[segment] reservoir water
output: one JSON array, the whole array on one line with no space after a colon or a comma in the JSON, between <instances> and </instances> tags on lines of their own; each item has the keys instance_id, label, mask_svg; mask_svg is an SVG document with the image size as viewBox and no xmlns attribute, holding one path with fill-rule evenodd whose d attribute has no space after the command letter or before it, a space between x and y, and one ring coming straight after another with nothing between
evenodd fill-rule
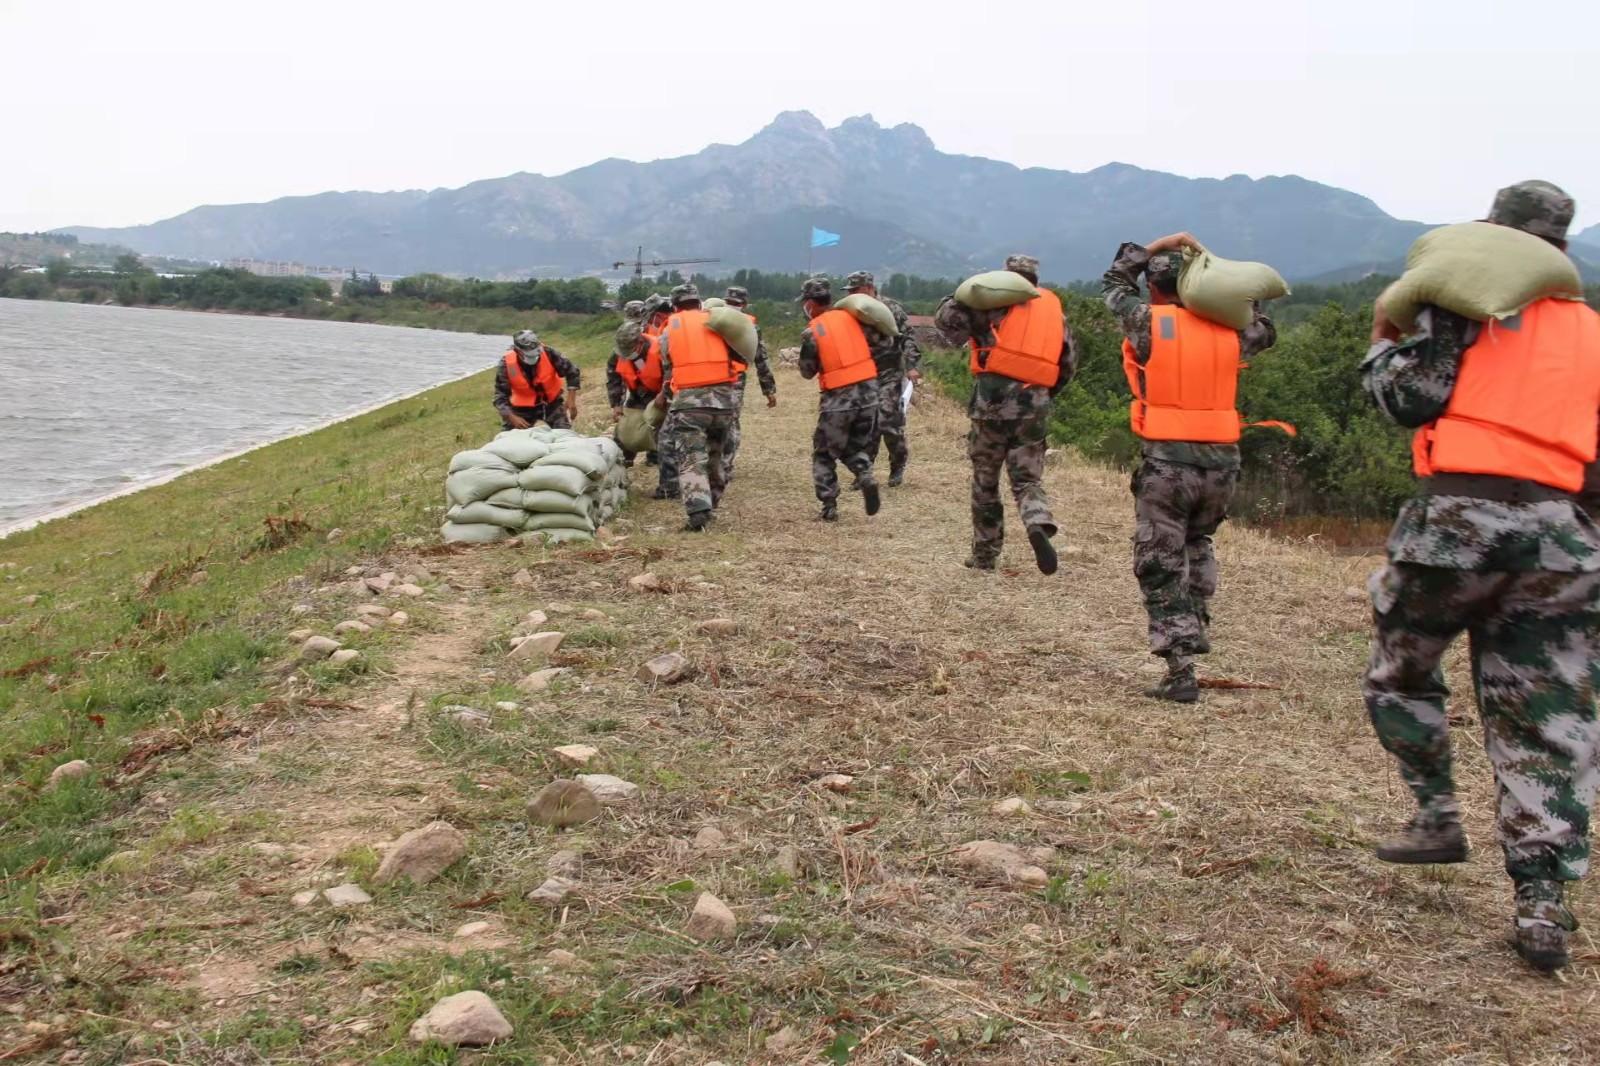
<instances>
[{"instance_id":1,"label":"reservoir water","mask_svg":"<svg viewBox=\"0 0 1600 1066\"><path fill-rule=\"evenodd\" d=\"M504 338L411 328L150 309L0 299L0 534L41 517L122 491L242 449L286 436L493 365L505 347Z\"/></svg>"}]
</instances>

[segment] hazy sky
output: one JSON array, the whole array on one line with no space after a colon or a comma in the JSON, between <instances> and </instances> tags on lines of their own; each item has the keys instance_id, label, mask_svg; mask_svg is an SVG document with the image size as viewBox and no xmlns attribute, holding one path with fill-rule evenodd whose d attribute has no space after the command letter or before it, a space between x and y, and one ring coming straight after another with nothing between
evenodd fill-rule
<instances>
[{"instance_id":1,"label":"hazy sky","mask_svg":"<svg viewBox=\"0 0 1600 1066\"><path fill-rule=\"evenodd\" d=\"M1398 216L1439 221L1481 216L1497 186L1534 175L1559 182L1578 198L1581 223L1600 221L1600 155L1590 117L1600 43L1600 3L1492 0L1217 0L1181 6L1169 0L833 4L568 2L320 2L227 3L0 0L7 102L0 151L0 230L144 223L194 207L340 189L382 190L452 186L521 170L556 174L611 155L643 161L746 138L783 109L808 109L831 125L855 113L923 126L942 150L1078 171L1116 160L1193 176L1294 174L1354 189Z\"/></svg>"}]
</instances>

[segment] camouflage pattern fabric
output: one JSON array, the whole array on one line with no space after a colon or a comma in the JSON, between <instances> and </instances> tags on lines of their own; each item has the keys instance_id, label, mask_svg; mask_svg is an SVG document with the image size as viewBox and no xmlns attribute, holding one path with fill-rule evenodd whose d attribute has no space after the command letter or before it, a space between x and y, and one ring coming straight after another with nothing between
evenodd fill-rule
<instances>
[{"instance_id":1,"label":"camouflage pattern fabric","mask_svg":"<svg viewBox=\"0 0 1600 1066\"><path fill-rule=\"evenodd\" d=\"M503 358L496 363L493 406L501 418L503 426L510 428L509 414L514 413L531 422L544 421L553 428L570 428L570 422L560 397L546 404L515 408L511 404L511 384ZM541 344L535 357L529 349L522 359L525 365L532 366L541 358L548 358L557 374L562 377L568 390L578 392L581 386L581 370L557 350Z\"/></svg>"},{"instance_id":2,"label":"camouflage pattern fabric","mask_svg":"<svg viewBox=\"0 0 1600 1066\"><path fill-rule=\"evenodd\" d=\"M1134 572L1144 598L1151 653L1167 658L1202 654L1208 649L1209 603L1217 588L1219 574L1211 537L1225 519L1236 488L1238 469L1218 469L1145 458L1133 475L1132 488L1135 503Z\"/></svg>"},{"instance_id":3,"label":"camouflage pattern fabric","mask_svg":"<svg viewBox=\"0 0 1600 1066\"><path fill-rule=\"evenodd\" d=\"M1026 384L1001 375L982 373L976 375L967 414L974 419L1010 421L1048 415L1055 397L1071 380L1077 370L1078 354L1069 326L1066 326L1060 364L1061 371L1057 385L1051 389ZM953 347L966 347L974 337L982 344L993 344L995 329L1005 314L1005 309L979 311L965 307L952 297L946 297L935 311L935 324L945 342Z\"/></svg>"},{"instance_id":4,"label":"camouflage pattern fabric","mask_svg":"<svg viewBox=\"0 0 1600 1066\"><path fill-rule=\"evenodd\" d=\"M733 419L726 432L721 453L722 471L722 480L724 487L733 481L735 460L742 438L741 425L742 421L744 393L744 384L742 380L739 385L739 407L735 410Z\"/></svg>"},{"instance_id":5,"label":"camouflage pattern fabric","mask_svg":"<svg viewBox=\"0 0 1600 1066\"><path fill-rule=\"evenodd\" d=\"M876 484L872 469L872 452L877 436L877 408L875 404L820 411L813 441L812 469L815 492L818 500L826 503L837 500L840 491L836 467L841 461L863 486ZM862 384L877 384L873 380Z\"/></svg>"},{"instance_id":6,"label":"camouflage pattern fabric","mask_svg":"<svg viewBox=\"0 0 1600 1066\"><path fill-rule=\"evenodd\" d=\"M1499 834L1508 873L1516 880L1575 880L1587 872L1589 819L1600 778L1600 735L1593 694L1600 677L1596 633L1600 626L1600 574L1471 570L1392 561L1371 579L1375 633L1362 693L1379 741L1395 758L1424 815L1442 819L1454 816L1455 800L1441 658L1452 641L1464 631L1470 634L1472 673L1498 793Z\"/></svg>"},{"instance_id":7,"label":"camouflage pattern fabric","mask_svg":"<svg viewBox=\"0 0 1600 1066\"><path fill-rule=\"evenodd\" d=\"M680 469L677 446L679 418L682 412L670 407L657 434L658 483L657 492L678 496L681 490Z\"/></svg>"},{"instance_id":8,"label":"camouflage pattern fabric","mask_svg":"<svg viewBox=\"0 0 1600 1066\"><path fill-rule=\"evenodd\" d=\"M671 450L677 462L685 510L688 515L714 510L719 503L724 489L722 451L728 430L735 420L736 412L716 409L692 409L672 412ZM665 454L668 448L663 447L663 463L665 467Z\"/></svg>"},{"instance_id":9,"label":"camouflage pattern fabric","mask_svg":"<svg viewBox=\"0 0 1600 1066\"><path fill-rule=\"evenodd\" d=\"M877 425L878 435L871 451L875 462L881 444L888 453L891 474L903 471L909 462L906 415L903 403L904 372L897 368L880 371L878 376L879 392L879 405Z\"/></svg>"},{"instance_id":10,"label":"camouflage pattern fabric","mask_svg":"<svg viewBox=\"0 0 1600 1066\"><path fill-rule=\"evenodd\" d=\"M1028 528L1040 526L1052 537L1057 530L1042 482L1047 444L1048 409L1014 418L996 419L973 419L968 436L968 455L972 464L971 511L973 529L972 556L980 562L994 562L1002 550L1004 538L1004 510L1000 494L1000 475L1004 468L1023 525Z\"/></svg>"},{"instance_id":11,"label":"camouflage pattern fabric","mask_svg":"<svg viewBox=\"0 0 1600 1066\"><path fill-rule=\"evenodd\" d=\"M1486 220L1513 228L1553 241L1564 241L1575 213L1575 204L1572 197L1559 187L1545 181L1534 180L1521 182L1498 191Z\"/></svg>"},{"instance_id":12,"label":"camouflage pattern fabric","mask_svg":"<svg viewBox=\"0 0 1600 1066\"><path fill-rule=\"evenodd\" d=\"M571 422L563 401L559 399L547 403L528 407L507 405L499 411L504 429L513 428L506 412L513 412L531 424L543 422L553 429L571 428Z\"/></svg>"}]
</instances>

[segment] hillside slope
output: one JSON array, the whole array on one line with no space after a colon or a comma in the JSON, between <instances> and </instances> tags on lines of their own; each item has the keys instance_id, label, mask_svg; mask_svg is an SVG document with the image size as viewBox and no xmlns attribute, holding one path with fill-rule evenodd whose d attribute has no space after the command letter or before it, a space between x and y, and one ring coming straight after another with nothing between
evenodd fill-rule
<instances>
[{"instance_id":1,"label":"hillside slope","mask_svg":"<svg viewBox=\"0 0 1600 1066\"><path fill-rule=\"evenodd\" d=\"M127 587L107 569L192 546L123 541L183 494L232 501L188 536L215 545L207 580L144 603L199 619L199 596L271 563L229 548L268 502L301 497L317 535L287 550L299 559L233 620L265 649L259 691L212 713L96 750L93 730L21 760L8 802L20 803L56 763L87 751L98 763L92 777L36 800L81 809L102 846L30 871L4 868L14 914L0 960L0 1052L69 1041L93 1062L801 1062L831 1048L834 1062L1371 1062L1578 1061L1600 1035L1590 1001L1600 959L1585 933L1568 982L1526 977L1504 940L1508 893L1492 843L1490 785L1469 702L1458 700L1460 771L1477 855L1451 870L1397 870L1371 858L1371 838L1405 810L1404 790L1368 732L1357 691L1368 622L1355 587L1372 564L1226 527L1213 674L1271 687L1211 693L1195 709L1139 698L1152 669L1129 560L1126 476L1057 457L1046 475L1068 546L1060 575L1037 575L1016 525L999 575L966 572L964 421L952 403L929 396L912 415L912 477L870 521L851 504L836 527L810 522L811 386L783 371L780 408L749 410L740 469L715 533L685 538L674 504L635 502L609 546L590 551L434 550L436 486L448 454L491 433L480 382L465 383L0 544L0 616L33 635L64 625L66 604ZM643 798L567 835L526 826L523 802L563 770L550 747L574 742L600 749L591 768L640 784ZM459 1060L410 1045L405 1030L438 996L464 987L488 991L517 1028L508 1044ZM414 624L349 638L371 665L355 676L293 667L284 633L302 625L324 632L364 601L407 607ZM372 888L379 846L436 818L468 832L469 856L429 886ZM546 694L521 693L505 642L534 608L568 636L554 663L570 671ZM1050 880L1043 889L993 883L959 867L952 850L981 837L1034 849ZM701 945L681 933L700 890L724 899L740 921L735 940ZM579 851L578 887L554 910L526 901L561 848ZM367 884L375 901L351 911L291 905L293 893L349 880ZM355 591L344 568L415 575L426 590L416 601ZM693 679L656 690L632 678L642 660L670 649L693 660ZM36 674L8 705L15 729L51 697ZM509 701L484 730L458 726L448 707ZM94 634L102 648L150 629L128 616ZM70 693L96 661L90 648L55 681ZM735 636L706 637L697 623L718 616L738 623ZM1015 795L1033 810L1003 817L991 807ZM657 575L659 592L629 589L641 572ZM1459 655L1449 663L1456 690L1469 692ZM853 778L835 792L816 783L831 772ZM324 491L340 468L353 496ZM279 473L267 496L252 475Z\"/></svg>"}]
</instances>

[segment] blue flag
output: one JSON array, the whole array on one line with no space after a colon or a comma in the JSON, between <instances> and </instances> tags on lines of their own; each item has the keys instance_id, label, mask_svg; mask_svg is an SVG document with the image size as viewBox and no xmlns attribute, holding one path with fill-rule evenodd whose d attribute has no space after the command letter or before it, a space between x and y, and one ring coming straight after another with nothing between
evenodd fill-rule
<instances>
[{"instance_id":1,"label":"blue flag","mask_svg":"<svg viewBox=\"0 0 1600 1066\"><path fill-rule=\"evenodd\" d=\"M811 247L814 248L834 246L840 243L840 235L813 226L811 232Z\"/></svg>"}]
</instances>

